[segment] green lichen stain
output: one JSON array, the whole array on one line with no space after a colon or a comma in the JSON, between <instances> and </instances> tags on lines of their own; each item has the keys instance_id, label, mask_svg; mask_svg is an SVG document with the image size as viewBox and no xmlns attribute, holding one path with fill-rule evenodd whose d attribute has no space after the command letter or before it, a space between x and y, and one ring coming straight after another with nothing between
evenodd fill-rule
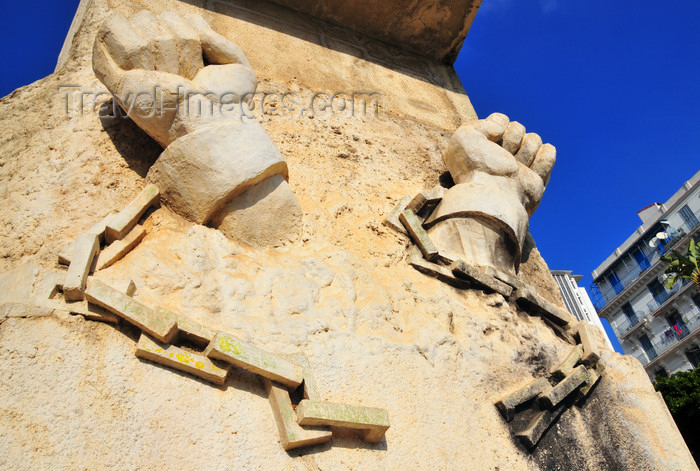
<instances>
[{"instance_id":1,"label":"green lichen stain","mask_svg":"<svg viewBox=\"0 0 700 471\"><path fill-rule=\"evenodd\" d=\"M307 405L310 416L322 418L340 422L351 423L362 425L382 425L388 423L388 416L385 410L372 408L344 406L345 405L315 403L310 403Z\"/></svg>"},{"instance_id":2,"label":"green lichen stain","mask_svg":"<svg viewBox=\"0 0 700 471\"><path fill-rule=\"evenodd\" d=\"M240 344L231 338L223 336L219 336L218 343L219 349L223 352L230 353L234 355L240 355L242 352L242 348Z\"/></svg>"},{"instance_id":3,"label":"green lichen stain","mask_svg":"<svg viewBox=\"0 0 700 471\"><path fill-rule=\"evenodd\" d=\"M159 190L156 186L152 185L150 185L146 187L144 192L146 197L150 199L154 197L159 194Z\"/></svg>"}]
</instances>

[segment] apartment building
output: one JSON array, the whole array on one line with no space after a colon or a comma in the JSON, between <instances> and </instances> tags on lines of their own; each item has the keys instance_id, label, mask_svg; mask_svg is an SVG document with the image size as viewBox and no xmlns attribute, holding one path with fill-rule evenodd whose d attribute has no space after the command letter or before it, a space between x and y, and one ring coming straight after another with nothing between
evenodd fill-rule
<instances>
[{"instance_id":1,"label":"apartment building","mask_svg":"<svg viewBox=\"0 0 700 471\"><path fill-rule=\"evenodd\" d=\"M565 306L569 312L573 314L579 321L585 321L599 328L605 334L605 338L611 350L614 350L611 342L594 307L586 290L578 284L583 275L573 275L572 271L558 270L551 270L551 274L557 283Z\"/></svg>"},{"instance_id":2,"label":"apartment building","mask_svg":"<svg viewBox=\"0 0 700 471\"><path fill-rule=\"evenodd\" d=\"M640 360L652 380L656 377L694 368L700 365L700 292L694 284L685 279L669 289L664 287L666 262L660 259L672 249L684 253L690 239L700 241L700 170L664 203L655 203L637 212L643 224L592 273L591 297L599 316L609 321L625 353L634 356Z\"/></svg>"}]
</instances>

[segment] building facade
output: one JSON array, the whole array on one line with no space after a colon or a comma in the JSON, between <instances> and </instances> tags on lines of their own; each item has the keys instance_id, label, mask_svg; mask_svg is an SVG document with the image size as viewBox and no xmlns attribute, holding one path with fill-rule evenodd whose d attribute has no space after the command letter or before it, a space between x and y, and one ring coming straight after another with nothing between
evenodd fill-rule
<instances>
[{"instance_id":1,"label":"building facade","mask_svg":"<svg viewBox=\"0 0 700 471\"><path fill-rule=\"evenodd\" d=\"M684 253L691 238L700 242L700 170L665 203L655 203L637 212L643 224L598 267L592 273L594 282L591 287L593 303L600 317L607 319L613 328L625 353L632 355L640 360L652 380L656 377L694 368L700 365L700 292L696 286L687 280L680 280L670 290L664 287L666 263L660 258L672 250Z\"/></svg>"},{"instance_id":2,"label":"building facade","mask_svg":"<svg viewBox=\"0 0 700 471\"><path fill-rule=\"evenodd\" d=\"M578 285L578 281L583 277L580 275L573 275L572 271L558 270L552 270L551 273L559 287L565 306L579 321L585 321L599 328L605 334L605 338L611 350L614 350L611 342L594 307L586 290Z\"/></svg>"}]
</instances>

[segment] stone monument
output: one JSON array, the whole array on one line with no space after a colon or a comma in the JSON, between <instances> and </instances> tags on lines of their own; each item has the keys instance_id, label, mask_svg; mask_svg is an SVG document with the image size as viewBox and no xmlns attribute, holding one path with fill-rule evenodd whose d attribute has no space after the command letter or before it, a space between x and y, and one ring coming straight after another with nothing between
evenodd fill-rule
<instances>
[{"instance_id":1,"label":"stone monument","mask_svg":"<svg viewBox=\"0 0 700 471\"><path fill-rule=\"evenodd\" d=\"M480 0L438 0L434 2L335 0L82 0L53 74L0 99L0 180L4 198L0 255L0 466L9 469L592 469L697 469L670 415L637 359L607 351L594 327L578 323L564 308L555 283L528 230L528 219L540 203L556 157L554 147L503 114L473 108L452 66L478 10Z\"/></svg>"}]
</instances>

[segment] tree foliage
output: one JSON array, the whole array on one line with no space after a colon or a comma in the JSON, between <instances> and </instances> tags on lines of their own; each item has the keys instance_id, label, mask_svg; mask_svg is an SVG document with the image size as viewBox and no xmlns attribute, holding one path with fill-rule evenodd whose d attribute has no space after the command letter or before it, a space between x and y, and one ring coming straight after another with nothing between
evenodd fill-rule
<instances>
[{"instance_id":1,"label":"tree foliage","mask_svg":"<svg viewBox=\"0 0 700 471\"><path fill-rule=\"evenodd\" d=\"M674 250L670 255L667 255L661 258L669 264L664 273L670 275L666 282L666 287L670 289L675 284L678 279L691 279L700 289L700 259L699 255L700 249L700 245L695 242L696 241L691 238L685 256Z\"/></svg>"},{"instance_id":2,"label":"tree foliage","mask_svg":"<svg viewBox=\"0 0 700 471\"><path fill-rule=\"evenodd\" d=\"M700 369L695 369L691 371L676 373L667 378L659 378L654 384L655 389L662 394L669 409L674 416L682 416L695 419L700 421Z\"/></svg>"},{"instance_id":3,"label":"tree foliage","mask_svg":"<svg viewBox=\"0 0 700 471\"><path fill-rule=\"evenodd\" d=\"M655 389L661 393L687 445L697 464L700 464L700 367L690 371L676 373L667 378L660 378L654 384Z\"/></svg>"}]
</instances>

